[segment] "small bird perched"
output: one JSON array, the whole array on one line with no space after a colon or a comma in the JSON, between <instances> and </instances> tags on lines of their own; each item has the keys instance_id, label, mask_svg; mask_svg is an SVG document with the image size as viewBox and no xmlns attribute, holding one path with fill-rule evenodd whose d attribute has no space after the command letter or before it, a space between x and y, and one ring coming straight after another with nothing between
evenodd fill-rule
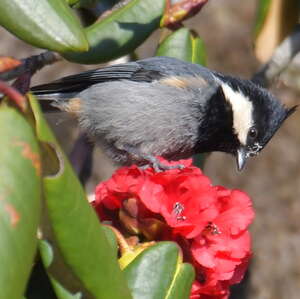
<instances>
[{"instance_id":1,"label":"small bird perched","mask_svg":"<svg viewBox=\"0 0 300 299\"><path fill-rule=\"evenodd\" d=\"M50 103L61 110L75 114L78 118L80 126L92 136L114 162L121 165L129 165L134 163L141 165L150 163L157 169L168 169L167 165L162 165L154 156L161 156L172 161L189 157L197 153L217 151L229 153L236 156L238 170L242 170L248 157L257 155L265 146L287 117L295 111L296 107L286 108L266 90L248 80L243 80L216 72L196 64L187 63L174 58L164 57L154 57L133 62L110 66L65 77L51 83L33 87L32 92L37 95L43 105Z\"/></svg>"}]
</instances>

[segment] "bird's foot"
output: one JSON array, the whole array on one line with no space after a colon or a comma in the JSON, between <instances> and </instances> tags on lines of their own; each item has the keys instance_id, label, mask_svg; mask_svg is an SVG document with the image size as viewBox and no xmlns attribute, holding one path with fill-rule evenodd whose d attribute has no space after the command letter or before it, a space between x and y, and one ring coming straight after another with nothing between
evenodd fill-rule
<instances>
[{"instance_id":1,"label":"bird's foot","mask_svg":"<svg viewBox=\"0 0 300 299\"><path fill-rule=\"evenodd\" d=\"M155 171L155 172L159 172L167 170L178 169L184 169L185 167L185 166L181 164L171 165L167 165L161 162L156 158L154 157L150 157L153 158L151 162L152 166Z\"/></svg>"},{"instance_id":2,"label":"bird's foot","mask_svg":"<svg viewBox=\"0 0 300 299\"><path fill-rule=\"evenodd\" d=\"M149 167L150 166L152 166L155 171L155 172L159 172L167 170L176 169L183 169L186 167L185 166L181 164L171 165L167 165L159 161L156 157L151 155L147 155L142 153L136 149L130 146L123 147L125 150L132 155L136 156L140 159L148 162L149 163L140 167L141 169L145 169Z\"/></svg>"},{"instance_id":3,"label":"bird's foot","mask_svg":"<svg viewBox=\"0 0 300 299\"><path fill-rule=\"evenodd\" d=\"M159 161L156 157L148 155L147 156L143 156L143 159L150 163L149 164L141 167L145 168L144 169L149 167L149 165L151 165L155 171L155 172L159 172L167 170L176 169L181 169L185 168L185 166L181 164L171 165L167 165Z\"/></svg>"},{"instance_id":4,"label":"bird's foot","mask_svg":"<svg viewBox=\"0 0 300 299\"><path fill-rule=\"evenodd\" d=\"M139 167L143 170L148 168L152 166L155 171L156 172L160 172L173 169L183 169L186 167L182 164L171 165L167 165L161 162L157 159L155 157L151 157L151 162L149 158L149 160L146 160L150 163ZM156 161L153 160L155 159Z\"/></svg>"}]
</instances>

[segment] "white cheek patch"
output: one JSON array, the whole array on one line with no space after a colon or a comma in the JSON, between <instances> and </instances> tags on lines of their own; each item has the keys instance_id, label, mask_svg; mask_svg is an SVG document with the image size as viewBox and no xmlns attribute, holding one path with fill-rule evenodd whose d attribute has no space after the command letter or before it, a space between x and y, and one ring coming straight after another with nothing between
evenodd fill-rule
<instances>
[{"instance_id":1,"label":"white cheek patch","mask_svg":"<svg viewBox=\"0 0 300 299\"><path fill-rule=\"evenodd\" d=\"M241 92L235 91L228 85L224 83L221 84L225 98L231 105L233 113L233 127L236 133L241 144L246 145L247 137L249 129L253 126L253 120L252 115L253 107L252 103L247 96L243 95Z\"/></svg>"}]
</instances>

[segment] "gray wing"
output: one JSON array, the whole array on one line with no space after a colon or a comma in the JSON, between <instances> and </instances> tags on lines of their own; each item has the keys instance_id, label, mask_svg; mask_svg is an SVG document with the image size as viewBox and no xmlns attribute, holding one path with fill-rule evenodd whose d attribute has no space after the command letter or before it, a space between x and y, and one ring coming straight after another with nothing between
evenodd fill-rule
<instances>
[{"instance_id":1,"label":"gray wing","mask_svg":"<svg viewBox=\"0 0 300 299\"><path fill-rule=\"evenodd\" d=\"M165 57L154 57L132 62L110 66L65 77L51 83L36 86L31 88L32 92L37 95L67 93L79 92L95 84L109 81L124 80L129 80L137 82L150 82L159 80L166 77L177 76L199 76L208 81L214 81L210 71L204 67L194 64L184 62L175 58Z\"/></svg>"}]
</instances>

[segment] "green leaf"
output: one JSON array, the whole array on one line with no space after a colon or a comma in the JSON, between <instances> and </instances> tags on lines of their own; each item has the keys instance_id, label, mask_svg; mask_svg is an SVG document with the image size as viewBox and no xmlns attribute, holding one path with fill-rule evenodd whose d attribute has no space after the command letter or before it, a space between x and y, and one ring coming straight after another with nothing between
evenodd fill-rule
<instances>
[{"instance_id":1,"label":"green leaf","mask_svg":"<svg viewBox=\"0 0 300 299\"><path fill-rule=\"evenodd\" d=\"M115 249L112 248L100 223L97 216L87 200L84 192L68 161L60 149L56 141L48 127L34 98L30 95L30 102L33 112L36 124L36 129L39 140L45 145L52 146L56 153L56 157L59 161L57 170L54 174L55 167L47 171L47 167L52 164L57 164L56 160L52 158L52 161L45 161L44 167L46 173L53 173L44 177L44 188L47 211L54 237L54 242L63 258L65 263L79 279L82 283L84 287L94 298L109 299L124 299L131 298L124 276L119 266L115 253Z\"/></svg>"},{"instance_id":2,"label":"green leaf","mask_svg":"<svg viewBox=\"0 0 300 299\"><path fill-rule=\"evenodd\" d=\"M157 56L167 56L177 58L188 62L201 64L204 65L206 64L206 57L204 43L195 33L190 30L186 28L182 28L172 33L163 40L159 46L156 53Z\"/></svg>"},{"instance_id":3,"label":"green leaf","mask_svg":"<svg viewBox=\"0 0 300 299\"><path fill-rule=\"evenodd\" d=\"M193 156L193 164L198 167L198 168L203 169L205 162L205 161L209 154L204 153L202 154L197 154Z\"/></svg>"},{"instance_id":4,"label":"green leaf","mask_svg":"<svg viewBox=\"0 0 300 299\"><path fill-rule=\"evenodd\" d=\"M259 35L258 34L263 26L264 23L272 0L259 0L258 3L257 13L255 25L255 35Z\"/></svg>"},{"instance_id":5,"label":"green leaf","mask_svg":"<svg viewBox=\"0 0 300 299\"><path fill-rule=\"evenodd\" d=\"M48 271L48 275L50 279L58 299L80 299L82 298L81 293L79 293L73 294L63 287L61 283L56 280ZM44 240L40 240L39 243L39 247L42 259L46 269L50 267L54 259L54 254L53 249L50 244L46 241Z\"/></svg>"},{"instance_id":6,"label":"green leaf","mask_svg":"<svg viewBox=\"0 0 300 299\"><path fill-rule=\"evenodd\" d=\"M103 229L107 239L112 249L113 253L113 254L117 259L118 251L118 247L117 240L115 234L112 230L112 229L107 226L103 225L102 228Z\"/></svg>"},{"instance_id":7,"label":"green leaf","mask_svg":"<svg viewBox=\"0 0 300 299\"><path fill-rule=\"evenodd\" d=\"M299 18L300 4L299 0L291 0L287 1L283 0L261 0L259 4L255 29L255 48L254 48L256 56L260 62L265 63L269 60L274 51L281 42L294 30L296 25L299 23Z\"/></svg>"},{"instance_id":8,"label":"green leaf","mask_svg":"<svg viewBox=\"0 0 300 299\"><path fill-rule=\"evenodd\" d=\"M79 293L73 294L68 291L57 281L53 278L50 278L52 284L55 290L56 296L57 294L58 299L79 299L83 298L81 294L82 293Z\"/></svg>"},{"instance_id":9,"label":"green leaf","mask_svg":"<svg viewBox=\"0 0 300 299\"><path fill-rule=\"evenodd\" d=\"M63 56L70 61L87 64L103 63L108 61L130 53L138 47L153 31L159 27L159 22L164 10L165 0L132 0L127 4L116 10L108 16L85 29L86 34L90 45L89 51L82 53L68 53Z\"/></svg>"},{"instance_id":10,"label":"green leaf","mask_svg":"<svg viewBox=\"0 0 300 299\"><path fill-rule=\"evenodd\" d=\"M68 4L68 5L72 6L78 3L79 2L81 1L79 0L65 0Z\"/></svg>"},{"instance_id":11,"label":"green leaf","mask_svg":"<svg viewBox=\"0 0 300 299\"><path fill-rule=\"evenodd\" d=\"M192 284L195 278L195 276L194 269L192 265L187 263L183 263L185 264L181 264L177 274L169 291L167 298L171 299L172 298L180 298L184 299L185 298L189 298Z\"/></svg>"},{"instance_id":12,"label":"green leaf","mask_svg":"<svg viewBox=\"0 0 300 299\"><path fill-rule=\"evenodd\" d=\"M0 161L0 237L0 288L1 298L20 298L23 296L27 280L30 273L36 249L36 236L40 213L41 182L40 169L40 156L37 142L35 138L34 132L28 123L21 114L12 108L2 105L0 108L0 138L1 142Z\"/></svg>"},{"instance_id":13,"label":"green leaf","mask_svg":"<svg viewBox=\"0 0 300 299\"><path fill-rule=\"evenodd\" d=\"M88 50L88 44L83 30L77 18L75 17L65 1L59 0L0 0L0 24L13 34L28 43L37 47L51 50L63 53L72 51L79 52Z\"/></svg>"},{"instance_id":14,"label":"green leaf","mask_svg":"<svg viewBox=\"0 0 300 299\"><path fill-rule=\"evenodd\" d=\"M69 5L75 8L79 8L83 7L86 8L93 7L98 3L101 1L101 6L103 0L66 0Z\"/></svg>"},{"instance_id":15,"label":"green leaf","mask_svg":"<svg viewBox=\"0 0 300 299\"><path fill-rule=\"evenodd\" d=\"M124 269L128 282L129 288L130 288L134 299L152 299L173 298L184 299L189 297L192 282L194 278L194 274L192 266L189 266L180 262L179 248L175 243L169 242L160 242L146 249L139 255Z\"/></svg>"}]
</instances>

